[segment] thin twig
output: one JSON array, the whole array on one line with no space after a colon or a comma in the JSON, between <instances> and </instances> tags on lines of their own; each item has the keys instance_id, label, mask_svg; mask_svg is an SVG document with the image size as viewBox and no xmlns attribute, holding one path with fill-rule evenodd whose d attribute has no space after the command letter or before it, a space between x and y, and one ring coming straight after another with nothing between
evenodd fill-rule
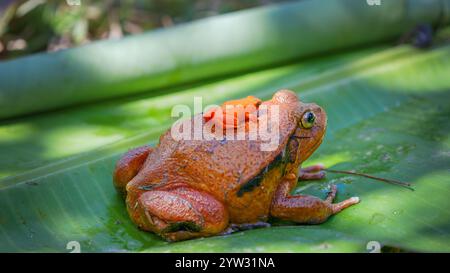
<instances>
[{"instance_id":1,"label":"thin twig","mask_svg":"<svg viewBox=\"0 0 450 273\"><path fill-rule=\"evenodd\" d=\"M413 189L410 183L409 183L396 180L383 178L377 177L370 175L362 173L360 173L352 171L346 171L338 170L326 169L324 170L330 172L335 173L348 174L362 176L368 178L377 180L405 187L413 191L414 191L414 187Z\"/></svg>"}]
</instances>

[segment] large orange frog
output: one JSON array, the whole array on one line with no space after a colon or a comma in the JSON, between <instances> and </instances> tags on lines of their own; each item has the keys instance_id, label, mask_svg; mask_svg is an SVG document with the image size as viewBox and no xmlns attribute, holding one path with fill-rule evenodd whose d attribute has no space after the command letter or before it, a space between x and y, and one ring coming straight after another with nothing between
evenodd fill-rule
<instances>
[{"instance_id":1,"label":"large orange frog","mask_svg":"<svg viewBox=\"0 0 450 273\"><path fill-rule=\"evenodd\" d=\"M319 165L301 169L301 165L321 144L326 129L327 119L324 110L315 104L302 103L292 91L282 90L275 93L271 100L263 102L251 98L257 107L275 105L279 106L279 143L273 151L262 151L260 147L261 139L229 140L225 138L220 140L175 140L169 131L162 135L157 147L144 146L129 151L118 161L114 174L114 184L117 190L126 196L127 209L131 218L141 229L153 232L170 241L224 234L234 229L265 225L268 217L272 217L307 224L316 224L324 222L331 216L360 201L356 196L339 203L332 203L337 189L333 185L325 200L306 195L290 195L291 190L296 186L298 179L307 180L324 178L323 166Z\"/></svg>"}]
</instances>

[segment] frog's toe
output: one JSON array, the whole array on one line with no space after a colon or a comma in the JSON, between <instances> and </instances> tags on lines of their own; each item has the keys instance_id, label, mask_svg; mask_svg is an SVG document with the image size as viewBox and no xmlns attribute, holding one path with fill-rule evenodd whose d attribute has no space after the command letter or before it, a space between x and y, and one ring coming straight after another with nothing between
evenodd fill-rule
<instances>
[{"instance_id":1,"label":"frog's toe","mask_svg":"<svg viewBox=\"0 0 450 273\"><path fill-rule=\"evenodd\" d=\"M300 169L299 174L299 179L304 180L318 180L323 179L326 175L325 171L324 170L325 168L323 164L318 164L316 165L315 165Z\"/></svg>"},{"instance_id":2,"label":"frog's toe","mask_svg":"<svg viewBox=\"0 0 450 273\"><path fill-rule=\"evenodd\" d=\"M335 198L337 191L337 186L333 184L333 186L332 184L329 192L325 201L329 203L332 203Z\"/></svg>"},{"instance_id":3,"label":"frog's toe","mask_svg":"<svg viewBox=\"0 0 450 273\"><path fill-rule=\"evenodd\" d=\"M335 204L332 204L332 208L333 214L335 214L343 210L344 209L356 204L360 202L360 201L359 197L351 197L351 198Z\"/></svg>"},{"instance_id":4,"label":"frog's toe","mask_svg":"<svg viewBox=\"0 0 450 273\"><path fill-rule=\"evenodd\" d=\"M333 185L329 186L331 187L326 199L324 200L331 205L333 213L334 214L335 214L352 205L359 203L360 200L359 197L352 197L339 203L333 204L332 203L336 196L337 190L337 186L333 184Z\"/></svg>"}]
</instances>

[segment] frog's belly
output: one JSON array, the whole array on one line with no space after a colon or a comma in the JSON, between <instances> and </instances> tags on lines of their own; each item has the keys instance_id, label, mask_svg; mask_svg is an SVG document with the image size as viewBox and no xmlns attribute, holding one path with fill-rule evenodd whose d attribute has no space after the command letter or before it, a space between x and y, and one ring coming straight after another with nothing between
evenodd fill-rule
<instances>
[{"instance_id":1,"label":"frog's belly","mask_svg":"<svg viewBox=\"0 0 450 273\"><path fill-rule=\"evenodd\" d=\"M251 181L232 190L226 194L225 204L228 209L231 224L232 223L238 224L245 223L252 223L260 221L266 221L270 213L270 207L277 187L282 176L281 169L275 169L268 172L260 182L251 184Z\"/></svg>"}]
</instances>

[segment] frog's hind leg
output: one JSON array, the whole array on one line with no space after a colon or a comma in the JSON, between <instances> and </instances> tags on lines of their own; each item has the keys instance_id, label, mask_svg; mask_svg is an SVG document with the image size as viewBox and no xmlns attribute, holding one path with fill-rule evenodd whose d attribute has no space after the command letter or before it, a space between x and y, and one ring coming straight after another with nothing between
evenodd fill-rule
<instances>
[{"instance_id":1,"label":"frog's hind leg","mask_svg":"<svg viewBox=\"0 0 450 273\"><path fill-rule=\"evenodd\" d=\"M316 197L305 195L299 195L291 196L290 192L296 183L296 179L288 179L284 178L277 189L271 207L271 215L277 218L285 220L293 221L298 223L315 224L321 223L327 220L332 215L337 213L346 208L359 202L359 198L355 197L345 200L339 203L333 204L332 202L335 197L337 190L336 186L333 185L329 194L325 200L322 200Z\"/></svg>"},{"instance_id":2,"label":"frog's hind leg","mask_svg":"<svg viewBox=\"0 0 450 273\"><path fill-rule=\"evenodd\" d=\"M322 179L326 176L325 169L324 165L320 164L319 164L308 167L300 169L299 174L299 179L302 180L318 180Z\"/></svg>"},{"instance_id":3,"label":"frog's hind leg","mask_svg":"<svg viewBox=\"0 0 450 273\"><path fill-rule=\"evenodd\" d=\"M116 190L124 196L126 195L126 186L131 179L137 174L143 165L148 156L153 150L153 148L149 146L143 146L141 147L135 148L125 153L117 163L114 171L113 180Z\"/></svg>"},{"instance_id":4,"label":"frog's hind leg","mask_svg":"<svg viewBox=\"0 0 450 273\"><path fill-rule=\"evenodd\" d=\"M138 205L139 214L141 218L142 229L151 231L158 234L167 240L172 241L186 240L191 238L211 236L221 233L228 225L228 213L223 204L208 193L185 187L166 190L153 190L143 193L139 199Z\"/></svg>"}]
</instances>

